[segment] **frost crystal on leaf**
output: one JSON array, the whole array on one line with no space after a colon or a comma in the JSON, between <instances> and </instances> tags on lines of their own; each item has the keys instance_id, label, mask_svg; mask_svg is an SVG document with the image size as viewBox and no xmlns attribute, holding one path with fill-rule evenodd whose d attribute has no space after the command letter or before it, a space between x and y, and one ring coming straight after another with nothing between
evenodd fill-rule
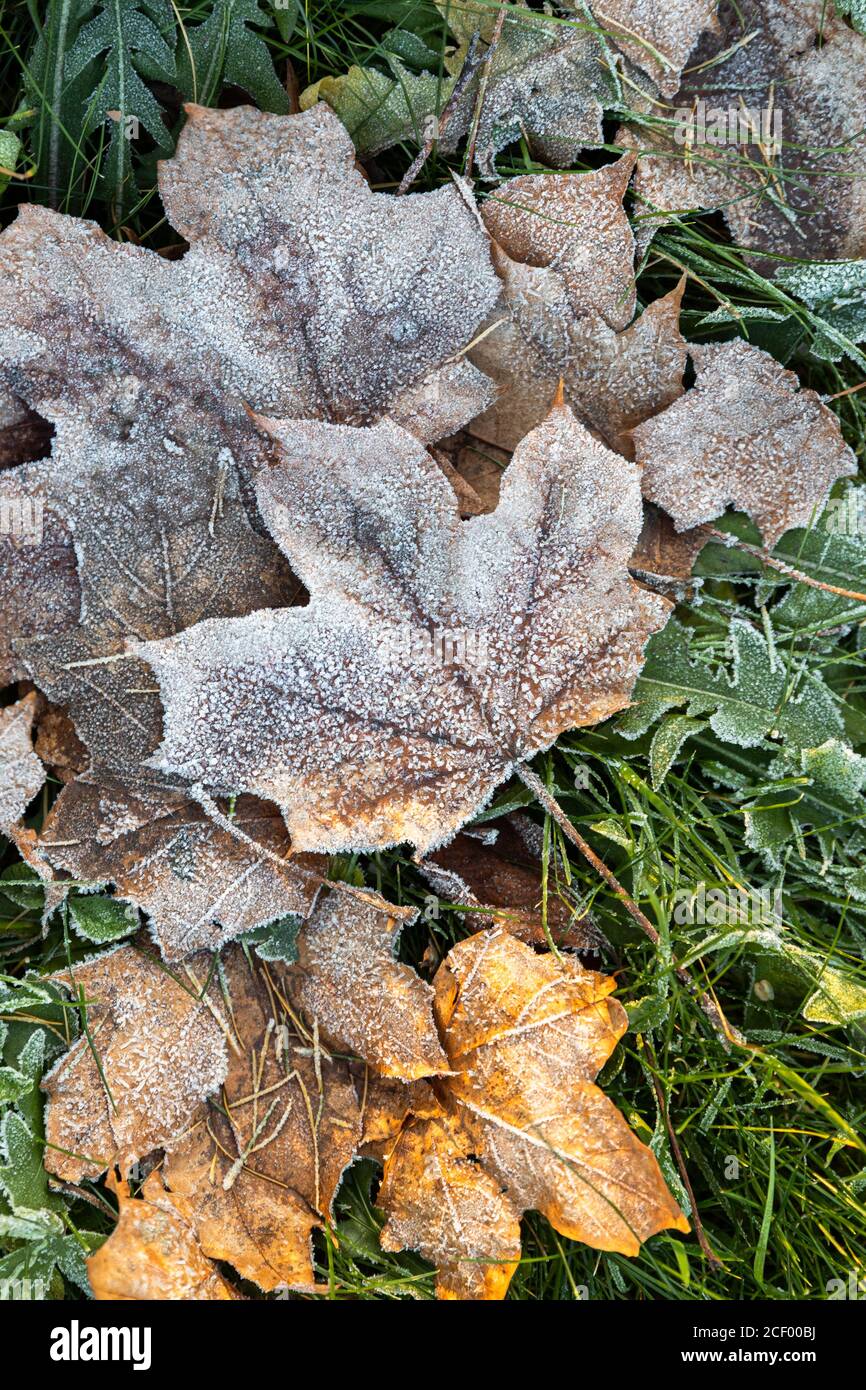
<instances>
[{"instance_id":1,"label":"frost crystal on leaf","mask_svg":"<svg viewBox=\"0 0 866 1390\"><path fill-rule=\"evenodd\" d=\"M250 512L249 479L269 453L243 403L277 414L367 422L395 407L409 428L415 423L407 391L419 393L420 433L451 432L490 401L490 387L469 364L443 364L469 341L491 306L498 288L474 205L460 186L398 200L369 191L343 127L325 107L296 117L271 117L246 107L219 112L192 107L174 159L161 165L160 185L170 217L192 245L177 263L138 247L114 243L90 223L27 206L0 240L5 272L0 288L5 329L0 351L0 377L15 396L44 415L57 429L50 462L38 465L47 507L73 533L82 587L81 625L58 638L32 639L17 649L28 670L54 699L71 705L79 732L100 762L118 772L135 767L159 739L159 700L144 668L120 656L126 639L164 637L206 617L238 614L290 598L286 567ZM18 631L34 631L31 618Z\"/></svg>"},{"instance_id":2,"label":"frost crystal on leaf","mask_svg":"<svg viewBox=\"0 0 866 1390\"><path fill-rule=\"evenodd\" d=\"M292 999L309 1020L317 1023L323 1038L340 1051L355 1051L381 1074L409 1081L449 1069L435 1029L432 1010L433 990L410 967L394 960L398 924L372 906L331 893L304 925L298 941L298 964L289 971Z\"/></svg>"},{"instance_id":3,"label":"frost crystal on leaf","mask_svg":"<svg viewBox=\"0 0 866 1390\"><path fill-rule=\"evenodd\" d=\"M58 1061L42 1082L49 1098L46 1114L46 1168L57 1177L76 1182L118 1164L124 1174L131 1164L182 1133L198 1101L219 1089L227 1070L225 1024L213 1003L200 997L208 978L209 956L194 958L175 977L136 948L125 945L75 964L57 978L71 988L73 997L86 1012L87 1031Z\"/></svg>"},{"instance_id":4,"label":"frost crystal on leaf","mask_svg":"<svg viewBox=\"0 0 866 1390\"><path fill-rule=\"evenodd\" d=\"M493 239L493 261L502 284L501 296L471 357L475 364L501 388L498 400L470 426L472 434L492 444L511 448L543 419L560 379L565 396L579 418L612 447L631 456L630 429L672 402L680 394L687 347L677 327L683 284L650 305L630 324L634 311L634 241L622 203L634 161L628 155L600 170L582 174L522 176L509 181L484 204L483 219Z\"/></svg>"},{"instance_id":5,"label":"frost crystal on leaf","mask_svg":"<svg viewBox=\"0 0 866 1390\"><path fill-rule=\"evenodd\" d=\"M213 1264L202 1252L187 1205L183 1199L166 1191L161 1174L156 1170L148 1175L136 1200L130 1197L124 1183L108 1183L114 1189L119 1205L118 1222L109 1238L87 1262L88 1277L94 1298L98 1300L120 1300L227 1301L238 1297Z\"/></svg>"},{"instance_id":6,"label":"frost crystal on leaf","mask_svg":"<svg viewBox=\"0 0 866 1390\"><path fill-rule=\"evenodd\" d=\"M737 244L780 256L831 258L862 256L866 250L864 178L866 159L862 114L866 101L866 39L845 25L822 0L750 0L722 8L720 28L700 40L688 61L682 86L673 100L673 126L631 126L617 140L641 151L634 186L649 205L667 212L698 208L721 208ZM762 265L772 275L779 262L767 256Z\"/></svg>"},{"instance_id":7,"label":"frost crystal on leaf","mask_svg":"<svg viewBox=\"0 0 866 1390\"><path fill-rule=\"evenodd\" d=\"M287 981L279 965L251 968L238 946L225 955L221 994L229 1019L229 1067L219 1102L192 1115L187 1132L169 1149L164 1172L174 1200L184 1203L205 1255L230 1262L241 1275L268 1291L284 1285L309 1288L314 1282L310 1244L311 1232L329 1215L341 1175L354 1156L360 1137L360 1114L348 1064L316 1049L313 1038L298 1035L283 1005Z\"/></svg>"},{"instance_id":8,"label":"frost crystal on leaf","mask_svg":"<svg viewBox=\"0 0 866 1390\"><path fill-rule=\"evenodd\" d=\"M0 828L6 829L22 818L28 804L41 788L45 780L45 773L42 763L33 751L32 730L38 697L33 693L17 702L0 710Z\"/></svg>"},{"instance_id":9,"label":"frost crystal on leaf","mask_svg":"<svg viewBox=\"0 0 866 1390\"><path fill-rule=\"evenodd\" d=\"M216 824L183 791L141 776L133 784L106 776L96 782L84 776L65 788L52 808L39 839L40 854L53 868L66 870L76 878L98 883L113 881L119 897L145 911L164 958L170 962L204 949L217 949L230 939L290 913L307 914L318 892L318 874L326 865L307 856L289 858L290 844L277 809L250 798L240 798L231 821L248 839L240 840Z\"/></svg>"},{"instance_id":10,"label":"frost crystal on leaf","mask_svg":"<svg viewBox=\"0 0 866 1390\"><path fill-rule=\"evenodd\" d=\"M436 975L436 1016L452 1072L441 1084L442 1104L407 1123L387 1152L379 1203L389 1216L381 1236L384 1249L416 1248L439 1265L437 1292L440 1298L503 1298L519 1255L519 1217L531 1207L543 1212L558 1232L601 1249L637 1255L642 1241L665 1227L688 1231L688 1223L666 1187L655 1157L639 1140L593 1081L628 1026L624 1009L610 997L615 981L584 969L570 958L540 955L502 931L477 934L454 947Z\"/></svg>"},{"instance_id":11,"label":"frost crystal on leaf","mask_svg":"<svg viewBox=\"0 0 866 1390\"><path fill-rule=\"evenodd\" d=\"M157 674L166 708L165 737L153 765L218 790L254 792L280 804L296 848L330 850L410 841L424 851L450 838L520 761L530 758L566 729L597 722L627 704L649 634L665 622L669 605L630 582L625 569L641 525L638 470L593 439L562 406L519 447L504 477L497 511L461 524L453 492L438 467L414 439L390 422L361 430L310 422L270 422L282 462L259 478L259 504L267 523L312 595L308 608L258 613L237 621L204 623L173 639L136 648Z\"/></svg>"},{"instance_id":12,"label":"frost crystal on leaf","mask_svg":"<svg viewBox=\"0 0 866 1390\"><path fill-rule=\"evenodd\" d=\"M679 532L717 517L730 505L749 513L761 530L766 543L771 546L791 527L812 525L823 508L832 485L838 478L856 473L856 458L843 440L837 419L812 390L799 389L799 380L766 353L739 340L720 345L692 346L688 349L696 367L696 384L669 408L633 430L637 462L643 466L643 494L670 513Z\"/></svg>"}]
</instances>

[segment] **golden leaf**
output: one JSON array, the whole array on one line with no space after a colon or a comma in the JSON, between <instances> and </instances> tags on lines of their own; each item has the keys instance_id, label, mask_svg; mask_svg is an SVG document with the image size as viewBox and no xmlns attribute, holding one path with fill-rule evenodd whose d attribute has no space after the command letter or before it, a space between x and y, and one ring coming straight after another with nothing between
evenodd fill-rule
<instances>
[{"instance_id":1,"label":"golden leaf","mask_svg":"<svg viewBox=\"0 0 866 1390\"><path fill-rule=\"evenodd\" d=\"M626 1029L625 1011L610 996L615 981L584 969L572 959L539 954L507 933L496 931L476 935L456 945L436 975L436 1009L441 1037L454 1074L436 1083L444 1105L441 1116L408 1123L388 1156L379 1201L389 1217L382 1236L385 1249L407 1243L440 1264L439 1296L464 1298L504 1296L516 1256L512 1236L520 1215L529 1208L541 1211L559 1233L605 1250L636 1256L644 1239L666 1228L688 1232L689 1224L668 1190L654 1155L641 1143L593 1080Z\"/></svg>"}]
</instances>

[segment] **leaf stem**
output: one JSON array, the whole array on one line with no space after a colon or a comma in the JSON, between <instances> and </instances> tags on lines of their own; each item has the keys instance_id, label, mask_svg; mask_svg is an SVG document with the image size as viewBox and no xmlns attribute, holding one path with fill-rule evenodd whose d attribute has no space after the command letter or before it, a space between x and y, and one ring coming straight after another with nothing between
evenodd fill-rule
<instances>
[{"instance_id":1,"label":"leaf stem","mask_svg":"<svg viewBox=\"0 0 866 1390\"><path fill-rule=\"evenodd\" d=\"M619 898L641 930L657 947L661 945L661 936L613 873L598 856L572 823L536 773L524 764L516 766L516 773L545 809L556 821L567 838L575 845L586 860ZM690 973L672 957L672 961L676 975L689 994L696 999L712 1026L727 1049L733 1044L742 1045L744 1040L737 1030L728 1022L716 1001L698 987Z\"/></svg>"},{"instance_id":2,"label":"leaf stem","mask_svg":"<svg viewBox=\"0 0 866 1390\"><path fill-rule=\"evenodd\" d=\"M796 581L811 587L859 602L866 603L866 593L850 590L815 579L772 555L767 549L741 540L706 523L698 528L713 539L748 553Z\"/></svg>"}]
</instances>

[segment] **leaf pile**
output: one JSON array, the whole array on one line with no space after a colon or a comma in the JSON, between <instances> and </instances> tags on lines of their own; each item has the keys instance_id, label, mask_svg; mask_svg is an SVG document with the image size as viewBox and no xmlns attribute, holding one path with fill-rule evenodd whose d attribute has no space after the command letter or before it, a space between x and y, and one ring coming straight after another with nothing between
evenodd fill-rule
<instances>
[{"instance_id":1,"label":"leaf pile","mask_svg":"<svg viewBox=\"0 0 866 1390\"><path fill-rule=\"evenodd\" d=\"M159 169L166 215L189 245L179 260L109 238L91 223L28 205L2 236L2 417L23 450L51 448L2 472L4 503L39 502L42 538L0 535L0 603L11 620L5 672L20 688L0 712L0 822L23 856L3 895L41 918L51 968L0 985L10 1015L39 1025L3 1052L0 1228L56 1288L58 1271L101 1297L236 1299L242 1279L265 1291L318 1292L317 1254L333 1240L342 1177L358 1157L383 1160L381 1249L413 1249L436 1265L440 1298L503 1298L520 1257L522 1216L536 1210L564 1237L633 1257L660 1230L686 1231L662 1131L647 1149L596 1082L629 1024L610 977L582 965L575 952L609 948L575 889L565 848L496 792L541 752L618 714L598 735L628 749L646 738L655 797L697 739L713 739L715 782L743 814L749 847L777 868L788 842L814 829L823 859L804 870L866 902L866 884L828 863L844 804L863 800L866 720L848 696L847 675L776 639L866 613L841 573L866 563L862 540L840 541L813 524L856 462L829 407L764 350L741 341L690 344L679 326L685 282L639 307L626 190L643 168L630 150L589 172L516 174L477 203L466 181L403 198L371 190L341 121L313 98L297 116L190 106L176 156ZM673 97L699 33L721 34L704 4L612 4L607 37L589 20L555 30L546 16L449 5L451 108L442 139L471 138L483 173L523 130L536 158L569 163L601 137L601 53L639 89ZM372 890L354 856L406 844L418 851L410 869L476 933L454 944L434 932L420 971L400 959L401 933L418 931L415 910ZM774 930L714 936L699 949L774 952L809 990L805 1016L844 1025L864 1007L843 973ZM697 563L715 604L673 617L669 598L729 506L750 517L724 520L743 550L708 546ZM75 77L107 53L111 86L129 54L101 8L75 40ZM49 1181L119 1211L112 1235L69 1234ZM138 6L136 64L155 63L160 11ZM732 583L754 584L761 622L729 613ZM591 828L630 850L638 829L605 816ZM356 100L357 77L315 93L335 105ZM190 40L197 64L215 40L211 16ZM224 8L231 31L258 21L255 6ZM224 73L242 86L249 66L235 53ZM805 790L780 805L773 780ZM795 562L818 586L791 588ZM49 807L46 772L65 784Z\"/></svg>"}]
</instances>

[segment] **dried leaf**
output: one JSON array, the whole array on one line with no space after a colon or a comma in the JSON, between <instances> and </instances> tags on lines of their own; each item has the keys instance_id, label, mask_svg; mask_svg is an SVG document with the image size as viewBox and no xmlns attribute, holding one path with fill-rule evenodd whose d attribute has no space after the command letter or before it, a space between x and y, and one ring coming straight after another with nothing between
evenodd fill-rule
<instances>
[{"instance_id":1,"label":"dried leaf","mask_svg":"<svg viewBox=\"0 0 866 1390\"><path fill-rule=\"evenodd\" d=\"M454 948L437 976L437 1013L446 1051L457 1074L447 1085L467 1128L476 1136L485 1166L500 1178L519 1210L540 1209L561 1233L603 1249L637 1255L640 1243L666 1226L688 1231L688 1225L666 1188L654 1156L635 1137L615 1108L592 1082L628 1026L621 1005L609 999L615 981L582 969L576 962L540 956L505 933L472 937Z\"/></svg>"},{"instance_id":2,"label":"dried leaf","mask_svg":"<svg viewBox=\"0 0 866 1390\"><path fill-rule=\"evenodd\" d=\"M29 803L40 790L45 780L45 769L33 750L32 730L39 697L32 693L15 703L0 710L0 828L5 829L21 819Z\"/></svg>"},{"instance_id":3,"label":"dried leaf","mask_svg":"<svg viewBox=\"0 0 866 1390\"><path fill-rule=\"evenodd\" d=\"M223 1024L200 995L208 976L209 958L199 957L176 977L132 946L124 945L79 963L58 976L86 1006L87 1030L44 1078L42 1087L47 1093L45 1166L57 1177L74 1183L117 1165L124 1174L132 1163L179 1135L200 1099L216 1091L226 1075L227 1058Z\"/></svg>"},{"instance_id":4,"label":"dried leaf","mask_svg":"<svg viewBox=\"0 0 866 1390\"><path fill-rule=\"evenodd\" d=\"M285 416L373 420L395 404L409 420L406 392L434 373L440 393L434 422L450 433L489 399L489 388L471 367L439 369L468 340L492 304L497 287L474 206L459 187L399 200L372 193L354 166L354 152L342 126L324 107L300 116L272 117L243 107L221 112L192 107L174 159L161 165L160 186L170 218L194 244L183 260L171 262L138 247L111 241L90 224L28 205L2 237L7 270L0 292L6 327L0 350L0 373L15 393L57 427L52 460L43 468L47 509L74 530L83 593L82 627L60 639L28 641L21 650L28 669L52 698L71 707L78 731L100 761L117 772L134 768L159 740L159 699L142 666L122 657L125 640L163 637L208 616L226 616L289 600L286 565L248 512L247 479L267 459L267 445L243 408L244 401ZM428 400L420 430L432 429Z\"/></svg>"},{"instance_id":5,"label":"dried leaf","mask_svg":"<svg viewBox=\"0 0 866 1390\"><path fill-rule=\"evenodd\" d=\"M705 35L691 55L682 87L673 100L678 129L642 126L621 131L620 142L641 151L635 185L637 194L658 209L722 208L736 243L775 255L829 259L862 256L866 250L863 180L866 164L862 114L866 101L866 40L843 23L819 0L793 4L780 0L748 0L745 4L723 7L721 28L715 35ZM778 262L768 257L762 267L770 274ZM689 113L705 117L689 124Z\"/></svg>"},{"instance_id":6,"label":"dried leaf","mask_svg":"<svg viewBox=\"0 0 866 1390\"><path fill-rule=\"evenodd\" d=\"M36 728L35 751L42 761L59 781L66 784L86 770L89 764L89 756L86 749L77 736L72 720L63 708L48 703L38 717Z\"/></svg>"},{"instance_id":7,"label":"dried leaf","mask_svg":"<svg viewBox=\"0 0 866 1390\"><path fill-rule=\"evenodd\" d=\"M679 579L687 579L691 576L695 560L706 542L706 534L699 531L677 532L671 519L664 511L650 504L645 507L644 524L630 562L631 571Z\"/></svg>"},{"instance_id":8,"label":"dried leaf","mask_svg":"<svg viewBox=\"0 0 866 1390\"><path fill-rule=\"evenodd\" d=\"M648 635L666 621L668 605L632 584L624 569L639 532L641 511L637 470L590 437L563 406L522 443L507 471L497 512L460 523L453 492L438 467L413 439L388 421L362 431L310 422L270 422L282 461L259 479L259 508L313 596L308 608L257 614L239 621L201 624L180 636L136 649L156 671L166 707L165 737L155 765L217 789L250 791L279 803L297 849L337 850L412 841L423 852L448 839L519 762L547 746L565 729L597 722L627 704ZM424 659L414 661L401 643L421 643Z\"/></svg>"},{"instance_id":9,"label":"dried leaf","mask_svg":"<svg viewBox=\"0 0 866 1390\"><path fill-rule=\"evenodd\" d=\"M466 915L472 925L489 922L527 942L541 944L547 941L541 909L542 891L541 862L525 819L514 815L488 823L484 840L475 831L463 832L420 863L420 869L441 898L477 909ZM551 873L547 906L547 928L558 945L574 949L594 949L603 941L585 912L570 904Z\"/></svg>"},{"instance_id":10,"label":"dried leaf","mask_svg":"<svg viewBox=\"0 0 866 1390\"><path fill-rule=\"evenodd\" d=\"M56 634L76 625L80 614L80 590L71 534L52 507L47 506L49 462L29 462L0 475L0 505L5 523L0 528L0 685L27 677L26 667L14 651L14 639L41 634Z\"/></svg>"},{"instance_id":11,"label":"dried leaf","mask_svg":"<svg viewBox=\"0 0 866 1390\"><path fill-rule=\"evenodd\" d=\"M856 473L856 457L843 441L837 419L812 390L799 389L799 380L767 354L737 339L729 343L689 347L696 369L696 384L667 410L633 430L637 462L642 465L644 496L667 510L679 532L719 516L729 505L749 513L761 530L765 543L771 547L790 528L810 525L820 513L835 480Z\"/></svg>"},{"instance_id":12,"label":"dried leaf","mask_svg":"<svg viewBox=\"0 0 866 1390\"><path fill-rule=\"evenodd\" d=\"M242 841L217 824L182 790L140 777L133 784L119 779L82 777L64 789L48 816L39 841L42 857L51 865L95 886L113 881L118 897L145 911L151 931L166 961L176 961L202 949L217 950L228 940L288 914L307 915L315 900L324 864L305 856L293 859L284 824L276 809L250 797L238 800L231 824L247 838Z\"/></svg>"},{"instance_id":13,"label":"dried leaf","mask_svg":"<svg viewBox=\"0 0 866 1390\"><path fill-rule=\"evenodd\" d=\"M718 31L717 0L602 0L593 7L596 20L602 24L624 54L651 78L661 94L670 98L677 92L682 71L699 36L705 30Z\"/></svg>"},{"instance_id":14,"label":"dried leaf","mask_svg":"<svg viewBox=\"0 0 866 1390\"><path fill-rule=\"evenodd\" d=\"M535 159L558 168L573 164L583 148L601 146L603 106L613 98L614 86L604 64L604 51L587 17L573 24L528 10L520 0L508 7L495 49L490 48L496 29L497 7L471 0L442 0L437 5L458 42L456 50L447 60L447 74L413 73L391 57L388 73L353 66L345 76L321 80L301 95L303 109L322 99L330 104L344 122L361 154L374 154L404 139L420 143L447 105L470 54L473 37L478 36L475 73L459 92L439 141L444 152L452 154L476 121L475 158L483 178L496 179L495 156L523 134Z\"/></svg>"},{"instance_id":15,"label":"dried leaf","mask_svg":"<svg viewBox=\"0 0 866 1390\"><path fill-rule=\"evenodd\" d=\"M416 1249L437 1267L436 1295L441 1299L503 1299L521 1254L519 1213L497 1179L487 1172L473 1155L469 1137L456 1119L442 1111L434 1118L414 1121L404 1128L385 1163L378 1203L389 1215L379 1237L384 1250Z\"/></svg>"},{"instance_id":16,"label":"dried leaf","mask_svg":"<svg viewBox=\"0 0 866 1390\"><path fill-rule=\"evenodd\" d=\"M382 1075L410 1081L449 1069L438 1039L432 1013L433 990L412 968L393 959L401 924L374 907L331 892L304 925L298 941L298 963L290 972L291 999L310 1021L315 1020L325 1041L344 1051L355 1051Z\"/></svg>"},{"instance_id":17,"label":"dried leaf","mask_svg":"<svg viewBox=\"0 0 866 1390\"><path fill-rule=\"evenodd\" d=\"M229 1069L219 1100L197 1111L185 1136L171 1145L164 1172L173 1197L184 1201L205 1255L230 1262L241 1275L269 1291L281 1286L308 1287L314 1282L309 1235L327 1218L342 1172L352 1159L360 1139L360 1113L347 1064L316 1051L297 1034L283 1006L287 981L279 966L251 966L236 946L225 958L224 1003L231 1021Z\"/></svg>"},{"instance_id":18,"label":"dried leaf","mask_svg":"<svg viewBox=\"0 0 866 1390\"><path fill-rule=\"evenodd\" d=\"M362 1062L351 1064L361 1109L362 1127L360 1152L363 1156L374 1157L382 1161L388 1156L408 1117L425 1118L439 1114L441 1108L431 1086L424 1080L404 1082L394 1078L383 1077L372 1071Z\"/></svg>"},{"instance_id":19,"label":"dried leaf","mask_svg":"<svg viewBox=\"0 0 866 1390\"><path fill-rule=\"evenodd\" d=\"M460 449L455 465L456 472L478 500L478 511L470 514L479 514L494 511L498 503L503 473L510 460L510 454L506 451L480 441L470 441Z\"/></svg>"},{"instance_id":20,"label":"dried leaf","mask_svg":"<svg viewBox=\"0 0 866 1390\"><path fill-rule=\"evenodd\" d=\"M624 328L633 317L636 302L634 283L634 239L622 202L635 165L635 156L627 154L599 169L581 173L518 176L505 182L483 203L482 218L491 238L510 261L556 271L576 315L597 313L614 329Z\"/></svg>"},{"instance_id":21,"label":"dried leaf","mask_svg":"<svg viewBox=\"0 0 866 1390\"><path fill-rule=\"evenodd\" d=\"M473 362L501 388L498 400L470 427L474 436L509 449L542 420L560 380L576 415L614 449L631 456L630 430L680 396L687 348L677 326L684 283L651 305L628 327L635 305L633 261L634 241L621 203L634 162L627 156L595 172L572 175L522 176L508 182L497 196L484 204L484 222L492 236L494 265L502 283L502 294L472 355Z\"/></svg>"},{"instance_id":22,"label":"dried leaf","mask_svg":"<svg viewBox=\"0 0 866 1390\"><path fill-rule=\"evenodd\" d=\"M113 1184L119 1207L118 1222L108 1239L87 1261L88 1278L95 1299L136 1301L195 1300L220 1301L236 1299L238 1295L222 1277L214 1264L203 1255L183 1201L166 1191L160 1173L154 1170L146 1179L137 1198L130 1197L124 1183Z\"/></svg>"},{"instance_id":23,"label":"dried leaf","mask_svg":"<svg viewBox=\"0 0 866 1390\"><path fill-rule=\"evenodd\" d=\"M542 1211L560 1233L602 1249L636 1255L642 1241L662 1229L690 1229L666 1187L654 1155L636 1137L593 1081L628 1026L624 1009L609 997L615 981L586 970L570 958L540 955L502 931L478 934L454 947L435 980L439 1030L454 1073L440 1084L445 1108L441 1116L407 1125L387 1160L379 1203L389 1216L382 1237L386 1249L409 1244L440 1264L439 1297L503 1298L519 1251L517 1219L530 1208Z\"/></svg>"}]
</instances>

